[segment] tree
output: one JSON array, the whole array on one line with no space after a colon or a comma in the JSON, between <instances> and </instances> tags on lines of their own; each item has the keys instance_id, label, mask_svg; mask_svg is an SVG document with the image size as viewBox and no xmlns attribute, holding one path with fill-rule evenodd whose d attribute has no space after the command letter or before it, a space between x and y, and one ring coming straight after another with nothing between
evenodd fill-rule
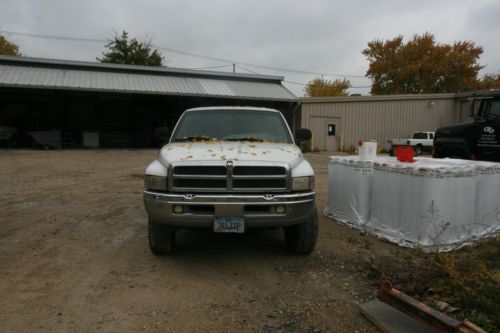
<instances>
[{"instance_id":1,"label":"tree","mask_svg":"<svg viewBox=\"0 0 500 333\"><path fill-rule=\"evenodd\" d=\"M347 90L352 86L349 80L345 79L337 79L333 81L326 80L322 77L318 77L308 82L304 90L306 96L313 97L338 96L347 96L348 94Z\"/></svg>"},{"instance_id":2,"label":"tree","mask_svg":"<svg viewBox=\"0 0 500 333\"><path fill-rule=\"evenodd\" d=\"M496 89L500 89L500 74L486 74L479 80L478 81L475 88L481 90Z\"/></svg>"},{"instance_id":3,"label":"tree","mask_svg":"<svg viewBox=\"0 0 500 333\"><path fill-rule=\"evenodd\" d=\"M369 68L366 74L372 81L371 94L406 94L429 93L444 93L457 91L467 87L474 87L477 82L478 71L483 67L478 64L478 60L483 51L482 47L476 45L470 41L463 41L452 44L440 44L435 41L435 37L428 32L420 36L415 34L410 41L404 43L401 35L386 41L376 40L369 42L367 48L362 51L369 61Z\"/></svg>"},{"instance_id":4,"label":"tree","mask_svg":"<svg viewBox=\"0 0 500 333\"><path fill-rule=\"evenodd\" d=\"M19 52L19 46L14 43L8 41L4 36L0 35L0 55L10 55L17 56L21 55Z\"/></svg>"},{"instance_id":5,"label":"tree","mask_svg":"<svg viewBox=\"0 0 500 333\"><path fill-rule=\"evenodd\" d=\"M102 53L103 57L97 60L104 63L130 64L135 65L158 66L162 66L163 62L163 58L158 50L152 50L152 45L151 41L139 41L135 38L129 39L127 32L123 31L121 36L115 35L114 39L104 46L109 50Z\"/></svg>"}]
</instances>

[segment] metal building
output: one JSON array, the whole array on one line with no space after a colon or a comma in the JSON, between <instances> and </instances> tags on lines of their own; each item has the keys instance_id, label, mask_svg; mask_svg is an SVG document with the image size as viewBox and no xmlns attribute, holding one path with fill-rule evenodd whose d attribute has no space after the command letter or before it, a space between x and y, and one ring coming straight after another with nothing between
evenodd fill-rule
<instances>
[{"instance_id":1,"label":"metal building","mask_svg":"<svg viewBox=\"0 0 500 333\"><path fill-rule=\"evenodd\" d=\"M432 131L439 127L469 120L467 114L467 108L462 98L454 94L422 94L418 95L395 95L301 98L301 127L310 128L313 134L313 148L330 151L349 150L356 146L358 140L377 140L379 148L389 148L388 140L395 138L406 138L416 131Z\"/></svg>"},{"instance_id":2,"label":"metal building","mask_svg":"<svg viewBox=\"0 0 500 333\"><path fill-rule=\"evenodd\" d=\"M60 133L60 147L84 147L85 138L93 137L100 147L146 147L155 145L152 133L157 126L173 127L182 112L191 107L228 105L247 106L260 106L274 108L282 112L293 127L298 104L298 98L282 85L283 77L158 67L124 65L5 56L0 56L0 124L16 128L21 133Z\"/></svg>"}]
</instances>

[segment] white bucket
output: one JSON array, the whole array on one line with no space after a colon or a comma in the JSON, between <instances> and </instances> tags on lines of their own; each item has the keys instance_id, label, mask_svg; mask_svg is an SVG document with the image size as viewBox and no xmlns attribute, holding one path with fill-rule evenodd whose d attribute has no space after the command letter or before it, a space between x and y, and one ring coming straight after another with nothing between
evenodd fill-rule
<instances>
[{"instance_id":1,"label":"white bucket","mask_svg":"<svg viewBox=\"0 0 500 333\"><path fill-rule=\"evenodd\" d=\"M377 148L377 142L373 141L368 141L370 142L363 142L362 146L359 147L359 152L358 154L360 161L371 161L375 160L376 156Z\"/></svg>"}]
</instances>

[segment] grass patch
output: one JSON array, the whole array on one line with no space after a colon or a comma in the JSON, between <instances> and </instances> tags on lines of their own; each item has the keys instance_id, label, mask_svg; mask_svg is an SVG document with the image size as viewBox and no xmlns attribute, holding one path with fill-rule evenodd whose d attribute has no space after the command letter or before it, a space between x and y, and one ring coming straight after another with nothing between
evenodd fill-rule
<instances>
[{"instance_id":1,"label":"grass patch","mask_svg":"<svg viewBox=\"0 0 500 333\"><path fill-rule=\"evenodd\" d=\"M457 319L462 320L466 318L490 332L500 331L500 236L498 238L479 244L475 247L465 248L448 253L439 253L427 254L417 250L408 251L403 256L387 258L379 258L372 266L379 278L384 277L389 279L395 287L424 303L432 306L439 301L450 304L450 309L458 308L448 314Z\"/></svg>"}]
</instances>

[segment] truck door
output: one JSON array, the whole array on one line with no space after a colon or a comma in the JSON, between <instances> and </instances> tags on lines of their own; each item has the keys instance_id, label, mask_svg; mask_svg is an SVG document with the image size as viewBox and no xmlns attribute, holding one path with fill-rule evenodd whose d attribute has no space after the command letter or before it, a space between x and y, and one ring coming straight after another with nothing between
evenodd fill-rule
<instances>
[{"instance_id":1,"label":"truck door","mask_svg":"<svg viewBox=\"0 0 500 333\"><path fill-rule=\"evenodd\" d=\"M500 99L484 100L480 116L484 120L476 124L479 126L476 128L477 134L477 149L478 159L492 161L500 161Z\"/></svg>"}]
</instances>

